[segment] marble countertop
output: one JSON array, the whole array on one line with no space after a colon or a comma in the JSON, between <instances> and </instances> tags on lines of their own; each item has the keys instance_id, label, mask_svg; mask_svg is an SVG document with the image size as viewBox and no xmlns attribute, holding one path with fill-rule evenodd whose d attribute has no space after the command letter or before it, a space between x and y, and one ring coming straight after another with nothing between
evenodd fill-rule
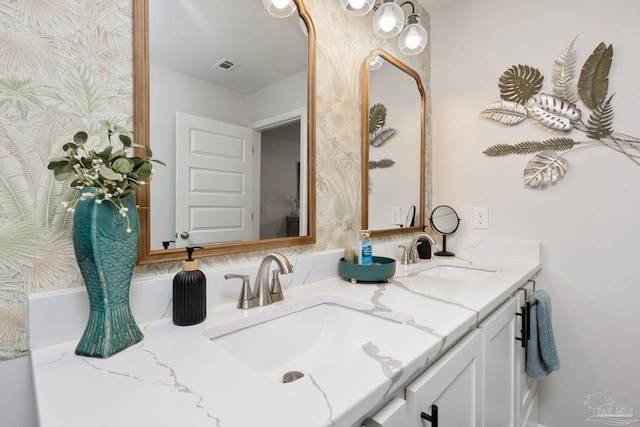
<instances>
[{"instance_id":1,"label":"marble countertop","mask_svg":"<svg viewBox=\"0 0 640 427\"><path fill-rule=\"evenodd\" d=\"M203 426L244 427L252 425L281 427L350 426L420 370L429 365L508 298L541 268L539 256L518 258L499 250L489 254L470 247L454 258L437 258L407 267L398 263L392 284L353 284L336 277L284 290L286 299L266 307L238 311L233 302L209 307L206 320L202 324L186 327L175 326L169 318L142 325L145 340L105 360L75 356L76 340L39 348L31 353L41 427L64 426ZM384 337L358 344L363 348L358 359L339 354L323 354L327 366L306 373L300 380L285 384L278 379L255 371L208 338L259 320L277 317L322 303L332 303L395 320L399 325L393 337ZM497 271L492 277L472 282L429 277L415 273L441 264L489 267Z\"/></svg>"}]
</instances>

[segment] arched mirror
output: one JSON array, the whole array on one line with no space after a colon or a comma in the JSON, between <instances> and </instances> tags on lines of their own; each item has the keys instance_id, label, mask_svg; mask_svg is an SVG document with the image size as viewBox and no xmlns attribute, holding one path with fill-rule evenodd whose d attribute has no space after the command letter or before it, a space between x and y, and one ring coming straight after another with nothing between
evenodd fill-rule
<instances>
[{"instance_id":1,"label":"arched mirror","mask_svg":"<svg viewBox=\"0 0 640 427\"><path fill-rule=\"evenodd\" d=\"M269 14L262 4L254 0L191 0L187 2L171 0L142 0L134 2L134 114L136 143L152 146L154 156L168 165L156 167L152 183L138 194L141 234L138 264L145 264L183 259L185 246L204 246L201 257L315 243L315 111L315 31L302 0L296 0L297 12L286 18L277 18Z\"/></svg>"},{"instance_id":2,"label":"arched mirror","mask_svg":"<svg viewBox=\"0 0 640 427\"><path fill-rule=\"evenodd\" d=\"M446 245L446 237L454 232L458 229L460 221L456 211L449 206L441 205L433 209L430 219L430 223L435 232L443 236L442 250L438 252L434 253L434 255L441 256L454 256L455 254L447 250Z\"/></svg>"},{"instance_id":3,"label":"arched mirror","mask_svg":"<svg viewBox=\"0 0 640 427\"><path fill-rule=\"evenodd\" d=\"M362 147L362 228L371 230L373 236L379 236L422 231L425 224L424 214L425 194L425 93L418 73L384 51L376 50L369 55L363 64Z\"/></svg>"}]
</instances>

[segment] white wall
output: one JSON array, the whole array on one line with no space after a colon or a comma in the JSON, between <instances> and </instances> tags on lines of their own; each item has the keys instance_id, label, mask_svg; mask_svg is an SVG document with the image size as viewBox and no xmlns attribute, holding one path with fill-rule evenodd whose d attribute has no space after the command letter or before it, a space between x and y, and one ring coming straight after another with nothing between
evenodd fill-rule
<instances>
[{"instance_id":1,"label":"white wall","mask_svg":"<svg viewBox=\"0 0 640 427\"><path fill-rule=\"evenodd\" d=\"M308 79L307 69L281 80L248 96L248 123L254 123L263 120L285 113L307 107Z\"/></svg>"},{"instance_id":2,"label":"white wall","mask_svg":"<svg viewBox=\"0 0 640 427\"><path fill-rule=\"evenodd\" d=\"M590 148L566 155L570 168L568 175L553 187L543 190L526 189L522 183L522 172L531 155L488 159L481 152L492 144L544 139L554 136L529 121L511 128L479 116L482 108L499 99L498 77L512 65L525 64L539 68L545 77L544 89L550 92L553 61L577 37L578 71L600 41L613 45L614 53L609 82L615 112L614 127L619 132L639 137L640 77L640 3L636 0L543 0L515 5L511 0L462 0L431 14L433 171L433 205L451 204L463 219L457 234L541 240L543 247L543 268L537 285L549 291L553 304L553 322L562 368L540 382L540 423L550 427L588 425L589 409L582 405L589 393L599 392L627 407L640 408L640 341L638 307L640 296L640 220L640 167L618 153L606 148ZM489 207L490 230L471 229L473 207ZM574 132L570 136L584 141L583 134Z\"/></svg>"}]
</instances>

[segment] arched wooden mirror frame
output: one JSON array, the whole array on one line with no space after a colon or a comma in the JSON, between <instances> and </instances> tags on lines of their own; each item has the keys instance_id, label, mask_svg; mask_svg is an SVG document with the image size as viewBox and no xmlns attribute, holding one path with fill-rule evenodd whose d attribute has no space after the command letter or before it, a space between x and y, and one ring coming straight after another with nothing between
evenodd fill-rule
<instances>
[{"instance_id":1,"label":"arched wooden mirror frame","mask_svg":"<svg viewBox=\"0 0 640 427\"><path fill-rule=\"evenodd\" d=\"M369 229L369 151L370 147L369 124L370 95L369 91L370 81L370 63L377 57L381 57L397 68L403 71L415 80L421 99L420 148L420 193L419 198L420 208L417 225L410 227L371 230L371 237L377 237L422 232L427 225L425 221L425 189L426 185L425 178L425 153L426 135L425 130L426 100L425 91L419 74L401 61L383 50L378 49L371 52L362 65L362 158L361 181L362 186L361 229Z\"/></svg>"},{"instance_id":2,"label":"arched wooden mirror frame","mask_svg":"<svg viewBox=\"0 0 640 427\"><path fill-rule=\"evenodd\" d=\"M315 140L315 72L316 42L315 29L302 0L294 0L298 8L299 14L308 26L308 113L307 134L308 148L307 152L308 170L308 235L304 236L275 238L262 240L208 245L202 250L198 251L198 257L223 255L312 244L316 243L316 219ZM149 146L149 42L148 38L149 18L149 0L135 0L134 5L134 77L134 132L136 143ZM140 224L140 236L137 265L183 260L185 256L184 248L160 250L151 250L150 209L150 189L151 184L143 187L137 194L138 209Z\"/></svg>"}]
</instances>

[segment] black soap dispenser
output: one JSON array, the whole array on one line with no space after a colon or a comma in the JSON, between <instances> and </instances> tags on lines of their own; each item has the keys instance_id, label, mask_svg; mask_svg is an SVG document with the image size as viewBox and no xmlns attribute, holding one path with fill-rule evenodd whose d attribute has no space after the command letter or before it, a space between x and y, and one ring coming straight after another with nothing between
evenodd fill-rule
<instances>
[{"instance_id":1,"label":"black soap dispenser","mask_svg":"<svg viewBox=\"0 0 640 427\"><path fill-rule=\"evenodd\" d=\"M178 272L174 278L173 283L173 323L180 326L194 325L205 320L206 316L206 277L202 271L198 270L198 261L192 258L194 249L203 249L203 247L195 246L186 248L188 259L182 262L182 271Z\"/></svg>"}]
</instances>

